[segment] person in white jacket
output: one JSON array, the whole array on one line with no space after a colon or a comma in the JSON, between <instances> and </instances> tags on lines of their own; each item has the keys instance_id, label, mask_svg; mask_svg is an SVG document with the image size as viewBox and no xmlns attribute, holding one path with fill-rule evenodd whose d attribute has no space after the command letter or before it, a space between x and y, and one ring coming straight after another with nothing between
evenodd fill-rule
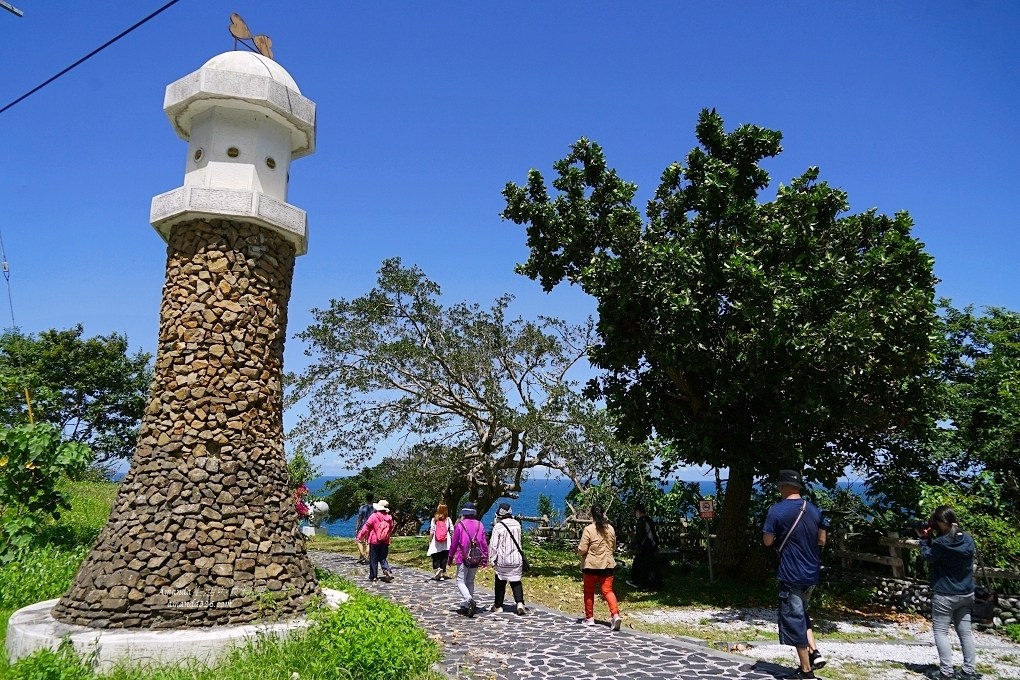
<instances>
[{"instance_id":1,"label":"person in white jacket","mask_svg":"<svg viewBox=\"0 0 1020 680\"><path fill-rule=\"evenodd\" d=\"M512 515L511 505L502 502L497 509L494 526L489 544L490 564L494 567L495 581L494 587L495 599L490 611L502 611L507 583L510 585L516 605L515 610L518 615L526 614L522 581L524 559L521 543L522 532L521 525Z\"/></svg>"},{"instance_id":2,"label":"person in white jacket","mask_svg":"<svg viewBox=\"0 0 1020 680\"><path fill-rule=\"evenodd\" d=\"M437 581L449 579L446 573L450 544L450 540L454 527L453 521L448 517L448 508L446 504L440 503L430 524L429 533L431 540L427 552L427 556L431 556L434 573L433 579Z\"/></svg>"}]
</instances>

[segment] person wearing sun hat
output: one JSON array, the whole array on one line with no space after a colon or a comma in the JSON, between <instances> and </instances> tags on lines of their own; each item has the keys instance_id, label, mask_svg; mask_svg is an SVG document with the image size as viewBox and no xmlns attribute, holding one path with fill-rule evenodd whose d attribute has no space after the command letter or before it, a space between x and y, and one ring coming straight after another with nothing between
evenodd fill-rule
<instances>
[{"instance_id":1,"label":"person wearing sun hat","mask_svg":"<svg viewBox=\"0 0 1020 680\"><path fill-rule=\"evenodd\" d=\"M518 615L526 614L522 582L523 568L523 554L521 546L521 525L513 516L510 504L503 501L497 508L490 544L490 558L494 571L494 588L495 596L491 611L502 611L507 583L509 583L515 600L515 610Z\"/></svg>"},{"instance_id":2,"label":"person wearing sun hat","mask_svg":"<svg viewBox=\"0 0 1020 680\"><path fill-rule=\"evenodd\" d=\"M481 549L481 567L487 566L489 549L484 527L478 519L475 504L469 501L462 506L460 520L456 523L452 537L448 564L457 564L456 584L465 601L457 611L469 617L473 617L476 611L474 596L475 577L478 567L471 567L466 562L473 539Z\"/></svg>"},{"instance_id":3,"label":"person wearing sun hat","mask_svg":"<svg viewBox=\"0 0 1020 680\"><path fill-rule=\"evenodd\" d=\"M358 532L357 540L369 543L369 578L370 582L378 581L378 568L382 565L383 573L383 580L389 582L393 578L388 559L390 540L394 524L394 520L389 509L389 504L387 500L381 499L373 505L375 511L369 518Z\"/></svg>"},{"instance_id":4,"label":"person wearing sun hat","mask_svg":"<svg viewBox=\"0 0 1020 680\"><path fill-rule=\"evenodd\" d=\"M770 507L763 528L763 542L767 548L777 546L779 561L777 577L779 583L779 631L781 643L796 647L799 662L797 671L786 678L815 678L814 670L822 668L827 661L816 648L811 619L807 612L813 590L819 579L820 571L820 548L826 543L826 531L823 525L820 510L801 495L803 484L801 474L794 469L780 470L778 484L781 500Z\"/></svg>"}]
</instances>

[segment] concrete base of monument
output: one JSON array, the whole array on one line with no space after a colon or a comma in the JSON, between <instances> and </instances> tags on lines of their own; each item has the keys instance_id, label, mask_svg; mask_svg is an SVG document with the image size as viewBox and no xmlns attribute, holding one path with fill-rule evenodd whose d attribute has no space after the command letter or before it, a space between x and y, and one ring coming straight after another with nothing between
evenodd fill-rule
<instances>
[{"instance_id":1,"label":"concrete base of monument","mask_svg":"<svg viewBox=\"0 0 1020 680\"><path fill-rule=\"evenodd\" d=\"M53 618L51 610L58 600L52 599L17 610L9 619L5 647L10 664L41 649L56 650L64 638L68 638L78 655L91 659L97 672L106 672L120 664L131 666L146 666L181 663L196 663L208 666L214 664L232 648L264 635L284 636L309 626L309 619L303 618L267 623L171 630L123 629L97 629L60 622ZM350 599L348 594L323 588L328 605L335 607Z\"/></svg>"}]
</instances>

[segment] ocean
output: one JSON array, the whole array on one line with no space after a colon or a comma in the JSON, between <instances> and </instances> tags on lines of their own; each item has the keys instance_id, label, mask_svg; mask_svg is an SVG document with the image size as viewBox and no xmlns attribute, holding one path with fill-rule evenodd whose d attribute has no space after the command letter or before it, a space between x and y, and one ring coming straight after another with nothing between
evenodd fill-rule
<instances>
[{"instance_id":1,"label":"ocean","mask_svg":"<svg viewBox=\"0 0 1020 680\"><path fill-rule=\"evenodd\" d=\"M526 480L522 484L522 491L517 499L504 498L497 502L482 518L483 524L491 525L499 502L509 502L514 515L538 516L538 502L541 495L549 496L561 519L566 513L565 497L572 488L572 482L566 479L539 478ZM327 529L329 535L350 537L354 534L355 518L346 519L322 525ZM327 481L336 477L319 477L308 483L307 487L312 495L318 495ZM715 481L703 481L699 483L702 495L715 494Z\"/></svg>"}]
</instances>

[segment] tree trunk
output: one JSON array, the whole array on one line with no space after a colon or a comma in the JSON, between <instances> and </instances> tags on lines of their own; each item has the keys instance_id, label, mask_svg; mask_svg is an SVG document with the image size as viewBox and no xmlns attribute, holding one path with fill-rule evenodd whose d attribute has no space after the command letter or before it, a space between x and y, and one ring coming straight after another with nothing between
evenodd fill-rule
<instances>
[{"instance_id":1,"label":"tree trunk","mask_svg":"<svg viewBox=\"0 0 1020 680\"><path fill-rule=\"evenodd\" d=\"M750 550L748 539L748 523L754 476L752 468L731 466L726 487L725 496L716 533L717 537L713 547L713 555L715 570L720 575L731 578L740 578L744 571L742 567L755 551Z\"/></svg>"}]
</instances>

